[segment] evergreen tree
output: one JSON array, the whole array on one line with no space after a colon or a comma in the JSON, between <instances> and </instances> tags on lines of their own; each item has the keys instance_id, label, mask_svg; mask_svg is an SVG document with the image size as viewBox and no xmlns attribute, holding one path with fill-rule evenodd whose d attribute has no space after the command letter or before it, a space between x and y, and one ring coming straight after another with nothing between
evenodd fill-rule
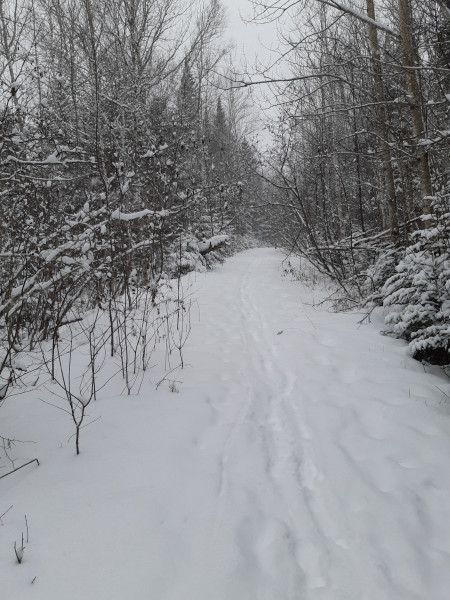
<instances>
[{"instance_id":1,"label":"evergreen tree","mask_svg":"<svg viewBox=\"0 0 450 600\"><path fill-rule=\"evenodd\" d=\"M217 101L216 109L212 126L210 146L210 150L213 160L219 164L223 162L225 158L228 145L229 132L225 113L220 96Z\"/></svg>"}]
</instances>

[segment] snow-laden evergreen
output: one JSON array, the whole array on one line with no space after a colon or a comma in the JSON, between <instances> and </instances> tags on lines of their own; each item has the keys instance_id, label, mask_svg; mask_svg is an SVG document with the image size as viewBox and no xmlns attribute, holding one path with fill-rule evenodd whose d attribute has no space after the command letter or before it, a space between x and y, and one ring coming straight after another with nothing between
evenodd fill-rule
<instances>
[{"instance_id":1,"label":"snow-laden evergreen","mask_svg":"<svg viewBox=\"0 0 450 600\"><path fill-rule=\"evenodd\" d=\"M395 269L396 273L388 278L381 291L384 306L388 307L386 322L396 334L409 340L412 355L418 358L445 365L450 364L450 214L446 213L439 218L436 223L427 229L418 231L411 236L413 244L406 249Z\"/></svg>"}]
</instances>

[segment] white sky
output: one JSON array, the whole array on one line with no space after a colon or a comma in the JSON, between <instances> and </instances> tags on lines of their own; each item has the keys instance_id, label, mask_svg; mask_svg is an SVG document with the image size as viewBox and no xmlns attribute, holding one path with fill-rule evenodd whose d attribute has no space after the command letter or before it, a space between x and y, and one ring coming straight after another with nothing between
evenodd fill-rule
<instances>
[{"instance_id":1,"label":"white sky","mask_svg":"<svg viewBox=\"0 0 450 600\"><path fill-rule=\"evenodd\" d=\"M278 48L277 23L258 24L245 22L252 18L253 12L251 0L221 0L227 11L227 30L224 37L234 43L235 48L234 67L239 72L255 73L255 67L266 67L274 62L276 55L269 50ZM277 111L270 108L271 102L270 98L271 94L265 85L252 87L251 91L255 104L255 115L260 114L264 122L264 117L275 118ZM258 131L258 145L262 148L270 145L271 137L262 121L259 127L255 127ZM266 109L259 114L257 107ZM260 79L260 76L253 75L252 79ZM256 137L251 141L256 142Z\"/></svg>"},{"instance_id":2,"label":"white sky","mask_svg":"<svg viewBox=\"0 0 450 600\"><path fill-rule=\"evenodd\" d=\"M256 61L266 66L270 61L270 48L276 49L278 46L276 23L261 24L247 23L240 16L247 20L254 14L250 0L222 0L222 4L226 7L228 20L228 30L225 37L232 39L236 47L237 67L242 60L246 61L250 70Z\"/></svg>"}]
</instances>

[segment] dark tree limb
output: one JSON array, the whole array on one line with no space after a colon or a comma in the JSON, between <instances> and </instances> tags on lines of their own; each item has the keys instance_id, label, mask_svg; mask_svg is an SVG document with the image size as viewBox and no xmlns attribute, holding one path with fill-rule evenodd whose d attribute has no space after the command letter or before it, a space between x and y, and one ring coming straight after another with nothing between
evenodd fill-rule
<instances>
[{"instance_id":1,"label":"dark tree limb","mask_svg":"<svg viewBox=\"0 0 450 600\"><path fill-rule=\"evenodd\" d=\"M21 469L26 466L31 464L34 462L35 462L39 465L40 465L39 460L36 458L24 464L1 476L0 475L0 479L1 479Z\"/></svg>"}]
</instances>

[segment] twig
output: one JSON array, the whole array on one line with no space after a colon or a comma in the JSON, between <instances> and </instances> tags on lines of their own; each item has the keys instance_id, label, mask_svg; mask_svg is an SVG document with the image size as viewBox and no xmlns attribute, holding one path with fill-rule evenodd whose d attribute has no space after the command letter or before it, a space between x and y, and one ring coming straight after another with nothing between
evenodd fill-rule
<instances>
[{"instance_id":1,"label":"twig","mask_svg":"<svg viewBox=\"0 0 450 600\"><path fill-rule=\"evenodd\" d=\"M0 516L0 523L2 519L13 507L13 505L12 505L1 515Z\"/></svg>"},{"instance_id":2,"label":"twig","mask_svg":"<svg viewBox=\"0 0 450 600\"><path fill-rule=\"evenodd\" d=\"M29 529L28 524L27 517L25 514L26 531L26 542L28 545L29 541Z\"/></svg>"},{"instance_id":3,"label":"twig","mask_svg":"<svg viewBox=\"0 0 450 600\"><path fill-rule=\"evenodd\" d=\"M36 458L28 462L5 474L1 476L0 475L0 479L1 479L13 473L34 462L37 462L38 465L40 465L39 460Z\"/></svg>"}]
</instances>

